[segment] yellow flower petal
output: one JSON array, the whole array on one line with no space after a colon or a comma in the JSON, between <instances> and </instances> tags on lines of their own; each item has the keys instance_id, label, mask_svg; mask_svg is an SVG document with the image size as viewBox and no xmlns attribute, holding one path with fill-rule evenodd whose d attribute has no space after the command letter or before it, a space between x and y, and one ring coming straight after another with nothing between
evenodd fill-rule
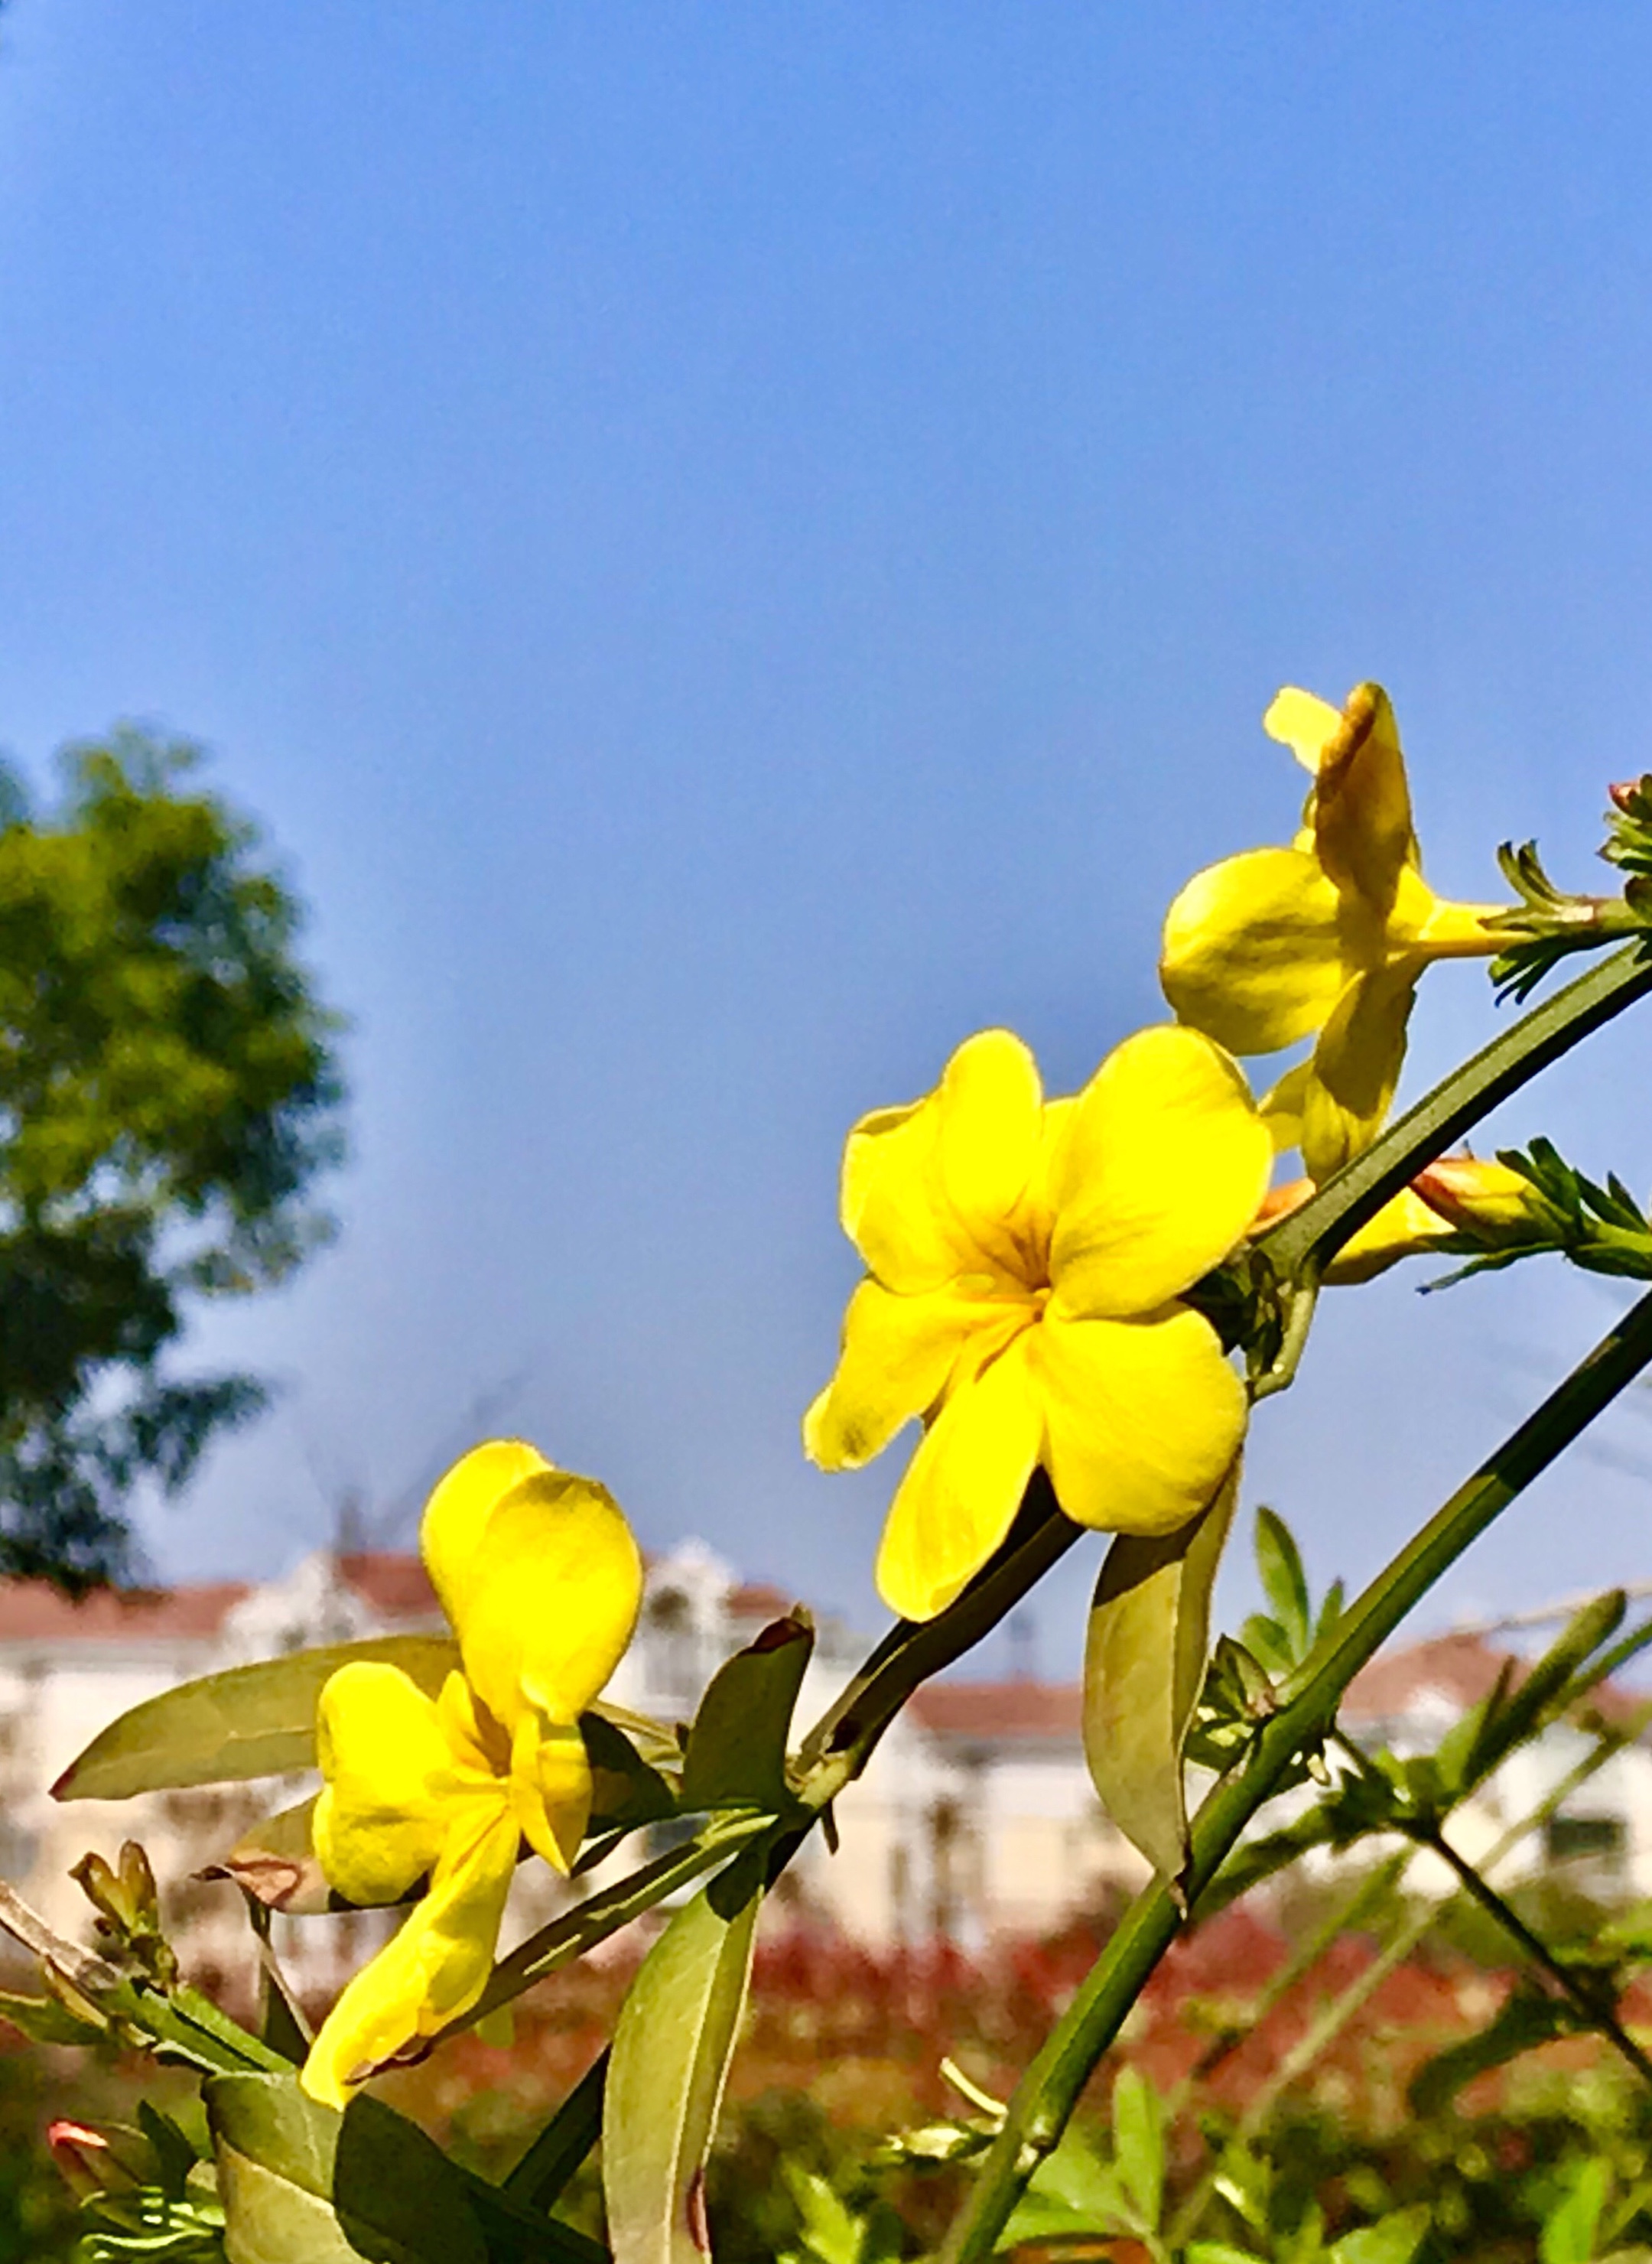
<instances>
[{"instance_id":1,"label":"yellow flower petal","mask_svg":"<svg viewBox=\"0 0 1652 2264\"><path fill-rule=\"evenodd\" d=\"M450 1623L458 1628L464 1586L485 1525L495 1506L522 1478L551 1466L533 1447L518 1440L488 1441L463 1455L439 1480L428 1500L421 1524L420 1548L429 1578Z\"/></svg>"},{"instance_id":2,"label":"yellow flower petal","mask_svg":"<svg viewBox=\"0 0 1652 2264\"><path fill-rule=\"evenodd\" d=\"M1322 1030L1312 1060L1312 1074L1304 1092L1301 1145L1307 1169L1318 1185L1372 1143L1392 1101L1405 1054L1407 1027L1420 966L1415 959L1353 979Z\"/></svg>"},{"instance_id":3,"label":"yellow flower petal","mask_svg":"<svg viewBox=\"0 0 1652 2264\"><path fill-rule=\"evenodd\" d=\"M970 1241L1001 1262L1015 1263L1014 1244L1007 1241L1006 1224L1028 1190L1040 1156L1043 1091L1034 1059L1023 1041L1007 1030L992 1029L976 1034L960 1046L947 1063L941 1083L937 1160L945 1196Z\"/></svg>"},{"instance_id":4,"label":"yellow flower petal","mask_svg":"<svg viewBox=\"0 0 1652 2264\"><path fill-rule=\"evenodd\" d=\"M1278 693L1263 717L1264 729L1275 740L1289 747L1300 763L1311 773L1317 773L1325 748L1341 728L1343 715L1337 708L1298 687L1286 686Z\"/></svg>"},{"instance_id":5,"label":"yellow flower petal","mask_svg":"<svg viewBox=\"0 0 1652 2264\"><path fill-rule=\"evenodd\" d=\"M845 1315L842 1351L837 1372L804 1418L804 1445L809 1458L827 1470L858 1468L878 1454L907 1420L926 1414L940 1397L965 1339L983 1327L998 1332L994 1348L1000 1348L1004 1322L1023 1325L1033 1317L1030 1304L1009 1314L1004 1303L940 1291L902 1296L868 1278L855 1289Z\"/></svg>"},{"instance_id":6,"label":"yellow flower petal","mask_svg":"<svg viewBox=\"0 0 1652 2264\"><path fill-rule=\"evenodd\" d=\"M844 1146L839 1210L844 1231L860 1252L869 1270L890 1288L913 1295L944 1285L968 1263L957 1225L940 1200L937 1150L940 1113L938 1095L931 1094L920 1102L873 1113L858 1121Z\"/></svg>"},{"instance_id":7,"label":"yellow flower petal","mask_svg":"<svg viewBox=\"0 0 1652 2264\"><path fill-rule=\"evenodd\" d=\"M1352 892L1378 917L1385 920L1394 904L1402 869L1417 860L1409 797L1395 718L1387 693L1375 684L1362 684L1349 697L1340 729L1321 759L1313 813L1319 859L1327 876L1340 889Z\"/></svg>"},{"instance_id":8,"label":"yellow flower petal","mask_svg":"<svg viewBox=\"0 0 1652 2264\"><path fill-rule=\"evenodd\" d=\"M953 1600L1004 1540L1039 1456L1042 1426L1030 1375L1027 1347L1039 1331L1027 1329L976 1379L952 1396L919 1446L891 1504L875 1566L878 1591L890 1608L907 1620L931 1619Z\"/></svg>"},{"instance_id":9,"label":"yellow flower petal","mask_svg":"<svg viewBox=\"0 0 1652 2264\"><path fill-rule=\"evenodd\" d=\"M1301 1145L1302 1113L1312 1073L1312 1061L1299 1063L1279 1079L1259 1104L1260 1114L1269 1130L1275 1153L1284 1153Z\"/></svg>"},{"instance_id":10,"label":"yellow flower petal","mask_svg":"<svg viewBox=\"0 0 1652 2264\"><path fill-rule=\"evenodd\" d=\"M456 1628L467 1677L482 1701L508 1732L514 1732L525 1705L537 1706L554 1721L571 1724L606 1683L630 1639L641 1599L641 1555L626 1520L607 1491L591 1480L544 1469L524 1478L493 1510L465 1585Z\"/></svg>"},{"instance_id":11,"label":"yellow flower petal","mask_svg":"<svg viewBox=\"0 0 1652 2264\"><path fill-rule=\"evenodd\" d=\"M1290 1045L1320 1027L1345 982L1344 913L1338 895L1314 858L1296 849L1272 848L1246 853L1201 871L1183 889L1167 914L1160 971L1163 992L1179 1019L1239 1054L1265 1053Z\"/></svg>"},{"instance_id":12,"label":"yellow flower petal","mask_svg":"<svg viewBox=\"0 0 1652 2264\"><path fill-rule=\"evenodd\" d=\"M511 1798L523 1836L541 1857L564 1876L570 1872L584 1837L592 1803L592 1776L580 1728L553 1722L537 1709L528 1709L519 1717L513 1743L511 1778Z\"/></svg>"},{"instance_id":13,"label":"yellow flower petal","mask_svg":"<svg viewBox=\"0 0 1652 2264\"><path fill-rule=\"evenodd\" d=\"M1193 1030L1166 1025L1138 1032L1108 1056L1083 1092L1065 1142L1055 1188L1056 1216L1049 1265L1054 1300L1069 1316L1125 1316L1151 1311L1191 1285L1238 1244L1254 1218L1271 1173L1273 1146L1241 1073L1228 1054Z\"/></svg>"},{"instance_id":14,"label":"yellow flower petal","mask_svg":"<svg viewBox=\"0 0 1652 2264\"><path fill-rule=\"evenodd\" d=\"M949 1059L938 1091L918 1103L873 1114L855 1126L845 1146L841 1196L842 1223L873 1275L888 1288L910 1295L938 1288L960 1276L1013 1268L1017 1253L1007 1223L1035 1170L1041 1138L1041 1092L1035 1064L1024 1043L1006 1030L989 1030L967 1040Z\"/></svg>"},{"instance_id":15,"label":"yellow flower petal","mask_svg":"<svg viewBox=\"0 0 1652 2264\"><path fill-rule=\"evenodd\" d=\"M1066 1318L1053 1305L1032 1339L1046 1418L1046 1462L1063 1512L1077 1522L1105 1530L1148 1535L1172 1531L1204 1508L1216 1491L1244 1435L1248 1411L1244 1390L1206 1320L1189 1309L1172 1307L1160 1316L1134 1321Z\"/></svg>"},{"instance_id":16,"label":"yellow flower petal","mask_svg":"<svg viewBox=\"0 0 1652 2264\"><path fill-rule=\"evenodd\" d=\"M475 2005L487 1982L518 1848L518 1827L501 1789L493 1803L471 1803L453 1832L428 1896L417 1905L390 1943L351 1979L325 2021L307 2059L301 2079L305 2091L322 2102L342 2109L356 2080L421 2036L430 2035Z\"/></svg>"},{"instance_id":17,"label":"yellow flower petal","mask_svg":"<svg viewBox=\"0 0 1652 2264\"><path fill-rule=\"evenodd\" d=\"M450 1807L460 1789L453 1755L439 1725L437 1705L400 1669L385 1662L354 1661L336 1672L323 1686L317 1709L317 1760L327 1781L315 1810L312 1838L328 1883L350 1901L367 1905L395 1902L438 1862L446 1833Z\"/></svg>"},{"instance_id":18,"label":"yellow flower petal","mask_svg":"<svg viewBox=\"0 0 1652 2264\"><path fill-rule=\"evenodd\" d=\"M1409 1186L1390 1200L1345 1243L1325 1270L1324 1281L1330 1286L1361 1285L1408 1256L1417 1254L1454 1239L1453 1230Z\"/></svg>"}]
</instances>

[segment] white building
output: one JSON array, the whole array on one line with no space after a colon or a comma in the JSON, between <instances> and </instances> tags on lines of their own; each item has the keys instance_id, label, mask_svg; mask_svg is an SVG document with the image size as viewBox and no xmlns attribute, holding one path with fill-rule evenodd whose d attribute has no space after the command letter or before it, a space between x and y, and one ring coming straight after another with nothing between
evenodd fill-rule
<instances>
[{"instance_id":1,"label":"white building","mask_svg":"<svg viewBox=\"0 0 1652 2264\"><path fill-rule=\"evenodd\" d=\"M0 1582L0 1872L61 1930L85 1936L87 1907L68 1869L90 1847L112 1859L128 1836L144 1841L164 1890L168 1919L193 1975L209 1980L246 1971L249 1938L235 1888L193 1877L259 1818L305 1795L308 1785L276 1782L157 1794L127 1803L54 1803L47 1789L67 1765L113 1717L151 1695L220 1668L321 1644L440 1628L440 1616L417 1556L361 1553L308 1557L283 1580L254 1588L228 1583L149 1594L97 1593L76 1606L39 1584ZM888 1733L862 1780L837 1803L838 1853L817 1832L787 1874L783 1894L794 1911L874 1947L944 1937L972 1949L996 1935L1046 1934L1141 1882L1146 1867L1100 1813L1082 1759L1078 1686L946 1680L923 1688ZM790 1607L783 1591L742 1582L702 1544L691 1542L650 1564L638 1636L609 1689L614 1702L670 1722L685 1720L714 1668ZM1446 1729L1493 1686L1504 1656L1476 1636L1453 1636L1384 1657L1357 1679L1342 1716L1351 1736L1402 1752L1432 1751ZM1590 1886L1652 1895L1652 1752L1638 1738L1554 1813L1500 1876L1549 1862L1586 1861ZM1511 1762L1452 1825L1465 1854L1474 1860L1561 1780L1583 1750L1579 1733L1562 1728ZM387 1926L376 1915L282 1921L279 1946L308 1986L322 1992L343 1980ZM840 1693L866 1647L830 1621L822 1627L798 1709L801 1730ZM568 1891L538 1864L522 1870L510 1932L540 1923ZM628 1844L599 1876L614 1876L635 1856ZM683 1826L656 1827L658 1845Z\"/></svg>"}]
</instances>

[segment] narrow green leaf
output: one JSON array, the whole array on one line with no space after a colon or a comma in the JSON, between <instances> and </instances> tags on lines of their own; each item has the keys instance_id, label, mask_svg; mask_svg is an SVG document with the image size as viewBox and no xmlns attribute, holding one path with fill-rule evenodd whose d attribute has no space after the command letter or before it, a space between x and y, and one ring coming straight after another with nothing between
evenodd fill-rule
<instances>
[{"instance_id":1,"label":"narrow green leaf","mask_svg":"<svg viewBox=\"0 0 1652 2264\"><path fill-rule=\"evenodd\" d=\"M300 1772L315 1765L315 1716L319 1693L332 1672L355 1659L381 1660L399 1666L432 1695L458 1661L457 1646L446 1637L400 1636L296 1652L181 1685L129 1710L102 1731L61 1776L51 1790L58 1800L126 1798L142 1792Z\"/></svg>"},{"instance_id":2,"label":"narrow green leaf","mask_svg":"<svg viewBox=\"0 0 1652 2264\"><path fill-rule=\"evenodd\" d=\"M1208 1510L1176 1533L1158 1537L1118 1536L1105 1558L1090 1616L1085 1657L1083 1730L1086 1757L1096 1789L1113 1822L1170 1883L1178 1882L1187 1854L1187 1825L1182 1760L1184 1743L1206 1670L1212 1590L1238 1495L1238 1459Z\"/></svg>"},{"instance_id":3,"label":"narrow green leaf","mask_svg":"<svg viewBox=\"0 0 1652 2264\"><path fill-rule=\"evenodd\" d=\"M1162 2107L1157 2093L1137 2070L1127 2067L1121 2071L1115 2083L1112 2104L1114 2158L1119 2175L1145 2230L1156 2232L1162 2214L1165 2165Z\"/></svg>"},{"instance_id":4,"label":"narrow green leaf","mask_svg":"<svg viewBox=\"0 0 1652 2264\"><path fill-rule=\"evenodd\" d=\"M1299 1549L1287 1526L1270 1507L1259 1506L1256 1513L1255 1553L1264 1591L1275 1618L1279 1622L1293 1662L1306 1656L1313 1630L1308 1584Z\"/></svg>"},{"instance_id":5,"label":"narrow green leaf","mask_svg":"<svg viewBox=\"0 0 1652 2264\"><path fill-rule=\"evenodd\" d=\"M789 1616L775 1622L718 1670L704 1694L689 1734L682 1778L681 1804L687 1812L745 1805L778 1814L787 1803L785 1760L793 1712L815 1641L812 1625L801 1617Z\"/></svg>"},{"instance_id":6,"label":"narrow green leaf","mask_svg":"<svg viewBox=\"0 0 1652 2264\"><path fill-rule=\"evenodd\" d=\"M1579 1694L1572 1686L1591 1656L1614 1632L1625 1615L1627 1600L1620 1589L1597 1595L1577 1613L1525 1676L1494 1709L1464 1767L1465 1787L1477 1783L1551 1716Z\"/></svg>"},{"instance_id":7,"label":"narrow green leaf","mask_svg":"<svg viewBox=\"0 0 1652 2264\"><path fill-rule=\"evenodd\" d=\"M1571 2166L1568 2191L1546 2218L1540 2235L1539 2252L1540 2264L1588 2264L1595 2255L1599 2223L1605 2208L1611 2168L1604 2156L1596 2153Z\"/></svg>"},{"instance_id":8,"label":"narrow green leaf","mask_svg":"<svg viewBox=\"0 0 1652 2264\"><path fill-rule=\"evenodd\" d=\"M1284 1625L1268 1615L1251 1614L1243 1622L1240 1633L1242 1644L1264 1669L1271 1679L1280 1681L1286 1678L1298 1660Z\"/></svg>"},{"instance_id":9,"label":"narrow green leaf","mask_svg":"<svg viewBox=\"0 0 1652 2264\"><path fill-rule=\"evenodd\" d=\"M33 2043L58 2045L85 2045L98 2042L105 2032L103 2025L81 2021L60 1999L50 1997L37 1998L0 1991L0 2019L9 2021Z\"/></svg>"},{"instance_id":10,"label":"narrow green leaf","mask_svg":"<svg viewBox=\"0 0 1652 2264\"><path fill-rule=\"evenodd\" d=\"M1339 2239L1329 2250L1327 2264L1409 2264L1429 2231L1431 2212L1428 2204L1419 2204L1387 2216L1371 2226L1358 2229Z\"/></svg>"},{"instance_id":11,"label":"narrow green leaf","mask_svg":"<svg viewBox=\"0 0 1652 2264\"><path fill-rule=\"evenodd\" d=\"M613 2041L605 2103L603 2168L609 2234L616 2264L697 2264L710 2253L704 2204L704 2170L746 1996L757 1921L764 1884L766 1847L749 1849L677 1914L645 1958L622 2007Z\"/></svg>"},{"instance_id":12,"label":"narrow green leaf","mask_svg":"<svg viewBox=\"0 0 1652 2264\"><path fill-rule=\"evenodd\" d=\"M824 2178L791 2161L782 2165L786 2182L798 2208L806 2250L811 2264L861 2264L865 2225Z\"/></svg>"}]
</instances>

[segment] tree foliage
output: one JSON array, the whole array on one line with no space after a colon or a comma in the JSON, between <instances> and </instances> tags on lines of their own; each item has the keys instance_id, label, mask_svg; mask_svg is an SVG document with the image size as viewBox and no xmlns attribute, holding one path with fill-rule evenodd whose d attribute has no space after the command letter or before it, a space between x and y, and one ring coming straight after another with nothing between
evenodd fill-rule
<instances>
[{"instance_id":1,"label":"tree foliage","mask_svg":"<svg viewBox=\"0 0 1652 2264\"><path fill-rule=\"evenodd\" d=\"M248 1375L176 1376L162 1362L184 1328L192 1295L239 1295L284 1279L331 1232L331 1220L308 1200L315 1174L339 1157L341 1087L332 1050L337 1023L293 952L301 910L246 818L199 782L199 751L129 728L64 751L57 804L40 808L14 771L0 769L0 1571L46 1575L75 1588L132 1569L128 1497L145 1480L171 1492L185 1484L210 1440L264 1404L264 1388Z\"/></svg>"}]
</instances>

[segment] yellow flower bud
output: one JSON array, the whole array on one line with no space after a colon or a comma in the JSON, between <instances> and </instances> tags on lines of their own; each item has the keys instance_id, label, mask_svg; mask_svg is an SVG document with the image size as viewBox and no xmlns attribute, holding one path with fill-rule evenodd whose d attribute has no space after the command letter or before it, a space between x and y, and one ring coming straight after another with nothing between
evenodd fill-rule
<instances>
[{"instance_id":1,"label":"yellow flower bud","mask_svg":"<svg viewBox=\"0 0 1652 2264\"><path fill-rule=\"evenodd\" d=\"M1429 1208L1454 1231L1491 1248L1507 1248L1545 1238L1542 1201L1526 1179L1503 1163L1463 1154L1438 1158L1417 1177L1412 1186Z\"/></svg>"}]
</instances>

